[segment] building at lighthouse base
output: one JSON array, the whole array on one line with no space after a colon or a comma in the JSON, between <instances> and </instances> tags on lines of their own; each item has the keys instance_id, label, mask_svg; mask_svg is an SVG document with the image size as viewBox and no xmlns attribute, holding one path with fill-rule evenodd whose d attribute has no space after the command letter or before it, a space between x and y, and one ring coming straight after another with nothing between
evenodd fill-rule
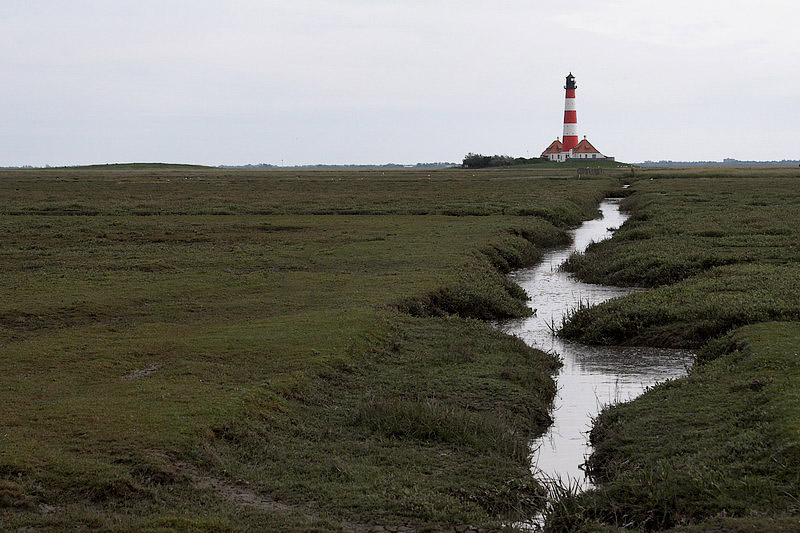
<instances>
[{"instance_id":1,"label":"building at lighthouse base","mask_svg":"<svg viewBox=\"0 0 800 533\"><path fill-rule=\"evenodd\" d=\"M564 151L562 142L557 139L550 144L542 153L540 157L559 162L572 161L595 160L601 160L614 161L613 157L602 155L585 137L575 147L568 151Z\"/></svg>"}]
</instances>

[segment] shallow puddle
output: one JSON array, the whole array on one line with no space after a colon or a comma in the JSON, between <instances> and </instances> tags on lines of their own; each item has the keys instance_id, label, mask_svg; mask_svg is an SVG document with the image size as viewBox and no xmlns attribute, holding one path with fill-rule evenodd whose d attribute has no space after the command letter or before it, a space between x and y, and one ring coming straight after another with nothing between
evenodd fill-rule
<instances>
[{"instance_id":1,"label":"shallow puddle","mask_svg":"<svg viewBox=\"0 0 800 533\"><path fill-rule=\"evenodd\" d=\"M523 287L531 298L529 305L537 312L530 318L501 322L498 326L504 332L518 336L534 347L559 354L564 362L556 378L558 390L553 409L554 423L544 436L532 443L534 472L540 479L558 479L585 487L590 485L580 467L590 452L588 437L592 419L605 404L633 399L654 383L684 375L692 361L692 353L685 350L588 346L564 340L553 335L553 327L558 328L565 313L583 303L595 304L612 298L629 294L633 289L588 284L577 281L558 267L575 250L583 251L589 243L606 239L628 218L619 211L619 200L607 199L600 204L602 218L586 222L574 232L574 245L549 252L537 267L516 271L510 278Z\"/></svg>"}]
</instances>

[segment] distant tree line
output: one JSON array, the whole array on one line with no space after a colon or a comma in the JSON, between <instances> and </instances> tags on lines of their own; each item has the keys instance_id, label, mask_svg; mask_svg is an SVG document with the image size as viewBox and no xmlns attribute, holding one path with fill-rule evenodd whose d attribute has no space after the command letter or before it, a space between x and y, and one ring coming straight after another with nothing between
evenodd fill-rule
<instances>
[{"instance_id":1,"label":"distant tree line","mask_svg":"<svg viewBox=\"0 0 800 533\"><path fill-rule=\"evenodd\" d=\"M532 158L514 157L506 155L499 155L485 156L481 154L473 153L469 153L463 158L462 167L475 169L480 168L498 167L535 164L549 161L548 159L539 157Z\"/></svg>"}]
</instances>

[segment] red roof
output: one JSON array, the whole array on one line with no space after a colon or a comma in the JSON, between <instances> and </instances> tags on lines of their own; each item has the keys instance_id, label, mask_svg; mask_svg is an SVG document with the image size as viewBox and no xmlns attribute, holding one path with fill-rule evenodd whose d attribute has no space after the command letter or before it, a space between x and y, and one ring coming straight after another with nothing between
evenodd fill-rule
<instances>
[{"instance_id":1,"label":"red roof","mask_svg":"<svg viewBox=\"0 0 800 533\"><path fill-rule=\"evenodd\" d=\"M572 149L573 153L594 153L601 154L589 141L584 138Z\"/></svg>"},{"instance_id":2,"label":"red roof","mask_svg":"<svg viewBox=\"0 0 800 533\"><path fill-rule=\"evenodd\" d=\"M556 139L542 152L541 157L551 154L556 154L561 153L563 145L558 139Z\"/></svg>"}]
</instances>

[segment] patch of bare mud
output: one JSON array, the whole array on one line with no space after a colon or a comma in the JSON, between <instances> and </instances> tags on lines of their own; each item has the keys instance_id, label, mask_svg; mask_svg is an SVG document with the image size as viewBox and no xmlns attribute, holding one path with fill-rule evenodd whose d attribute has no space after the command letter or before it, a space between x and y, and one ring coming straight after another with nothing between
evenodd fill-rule
<instances>
[{"instance_id":1,"label":"patch of bare mud","mask_svg":"<svg viewBox=\"0 0 800 533\"><path fill-rule=\"evenodd\" d=\"M161 365L156 364L152 364L147 367L143 369L135 370L126 375L122 377L122 379L129 380L138 379L152 375L160 369Z\"/></svg>"},{"instance_id":2,"label":"patch of bare mud","mask_svg":"<svg viewBox=\"0 0 800 533\"><path fill-rule=\"evenodd\" d=\"M174 463L189 480L193 488L212 491L221 499L236 506L252 508L263 511L281 513L291 513L301 517L311 523L324 521L337 523L327 517L322 517L307 506L288 504L259 493L247 486L202 471L194 465L184 462ZM419 531L419 527L410 525L380 525L348 521L340 521L339 525L343 531L355 533L410 533ZM464 525L443 529L424 529L432 533L487 533L494 530L473 527Z\"/></svg>"}]
</instances>

